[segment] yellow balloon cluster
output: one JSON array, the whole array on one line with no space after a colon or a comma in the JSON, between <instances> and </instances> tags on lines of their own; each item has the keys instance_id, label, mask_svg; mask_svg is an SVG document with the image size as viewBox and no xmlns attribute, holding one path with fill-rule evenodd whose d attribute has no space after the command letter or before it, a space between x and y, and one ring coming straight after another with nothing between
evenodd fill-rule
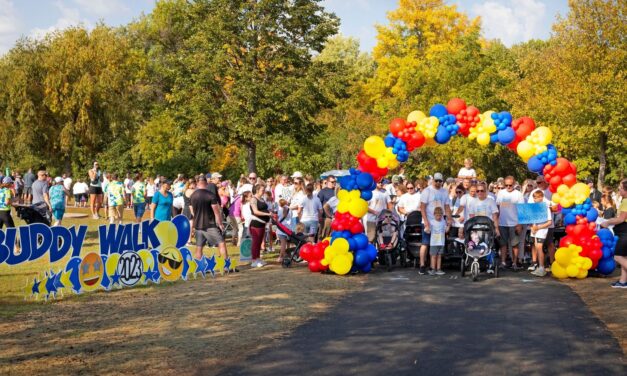
<instances>
[{"instance_id":1,"label":"yellow balloon cluster","mask_svg":"<svg viewBox=\"0 0 627 376\"><path fill-rule=\"evenodd\" d=\"M423 134L427 141L434 138L438 128L439 122L438 118L432 116L429 117L424 117L417 122L416 130L420 131Z\"/></svg>"},{"instance_id":2,"label":"yellow balloon cluster","mask_svg":"<svg viewBox=\"0 0 627 376\"><path fill-rule=\"evenodd\" d=\"M393 169L398 167L399 163L391 147L386 147L384 142L382 138L378 136L370 136L365 140L363 149L366 154L372 158L376 159L378 168L389 168Z\"/></svg>"},{"instance_id":3,"label":"yellow balloon cluster","mask_svg":"<svg viewBox=\"0 0 627 376\"><path fill-rule=\"evenodd\" d=\"M472 139L476 139L480 145L485 146L490 143L490 134L496 132L497 128L491 116L495 111L487 111L484 113L479 115L480 122L474 127L470 128L470 130L468 138L472 140Z\"/></svg>"},{"instance_id":4,"label":"yellow balloon cluster","mask_svg":"<svg viewBox=\"0 0 627 376\"><path fill-rule=\"evenodd\" d=\"M324 250L324 258L321 260L321 264L326 266L328 265L330 270L339 275L345 275L350 271L353 261L353 254L349 250L349 244L347 240L343 238L337 238Z\"/></svg>"},{"instance_id":5,"label":"yellow balloon cluster","mask_svg":"<svg viewBox=\"0 0 627 376\"><path fill-rule=\"evenodd\" d=\"M589 197L590 193L590 187L583 183L579 182L570 187L564 184L562 184L557 188L557 192L553 194L552 201L560 205L564 208L568 208L575 204L581 204Z\"/></svg>"},{"instance_id":6,"label":"yellow balloon cluster","mask_svg":"<svg viewBox=\"0 0 627 376\"><path fill-rule=\"evenodd\" d=\"M517 147L517 152L520 157L526 162L533 156L541 153L547 150L546 146L551 142L552 138L552 132L548 127L543 126L536 129L529 134L526 139L520 142Z\"/></svg>"},{"instance_id":7,"label":"yellow balloon cluster","mask_svg":"<svg viewBox=\"0 0 627 376\"><path fill-rule=\"evenodd\" d=\"M422 119L426 118L426 115L421 111L412 111L407 117L407 121L408 123L412 122L416 122L416 124L420 124L419 123Z\"/></svg>"},{"instance_id":8,"label":"yellow balloon cluster","mask_svg":"<svg viewBox=\"0 0 627 376\"><path fill-rule=\"evenodd\" d=\"M360 191L358 190L346 191L348 190L340 190L338 193L339 202L336 210L340 213L344 213L349 212L353 216L359 218L363 217L367 213L368 209L368 202L360 197Z\"/></svg>"},{"instance_id":9,"label":"yellow balloon cluster","mask_svg":"<svg viewBox=\"0 0 627 376\"><path fill-rule=\"evenodd\" d=\"M586 278L588 271L592 266L592 260L586 257L583 257L578 254L582 251L582 247L572 244L567 247L562 247L558 249L555 255L555 261L551 266L551 273L555 278L564 279L569 277L581 279Z\"/></svg>"}]
</instances>

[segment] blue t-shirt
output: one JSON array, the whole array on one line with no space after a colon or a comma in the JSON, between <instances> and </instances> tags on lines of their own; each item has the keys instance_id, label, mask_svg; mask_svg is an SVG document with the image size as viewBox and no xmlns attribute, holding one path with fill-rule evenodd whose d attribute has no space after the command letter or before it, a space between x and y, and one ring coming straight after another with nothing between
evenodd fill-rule
<instances>
[{"instance_id":1,"label":"blue t-shirt","mask_svg":"<svg viewBox=\"0 0 627 376\"><path fill-rule=\"evenodd\" d=\"M160 221L167 221L171 220L171 213L173 201L173 196L171 192L167 192L167 196L163 196L163 195L160 191L156 191L151 202L156 205L154 218Z\"/></svg>"},{"instance_id":2,"label":"blue t-shirt","mask_svg":"<svg viewBox=\"0 0 627 376\"><path fill-rule=\"evenodd\" d=\"M53 210L65 209L65 192L62 184L58 184L53 186L49 189L49 193L50 203Z\"/></svg>"}]
</instances>

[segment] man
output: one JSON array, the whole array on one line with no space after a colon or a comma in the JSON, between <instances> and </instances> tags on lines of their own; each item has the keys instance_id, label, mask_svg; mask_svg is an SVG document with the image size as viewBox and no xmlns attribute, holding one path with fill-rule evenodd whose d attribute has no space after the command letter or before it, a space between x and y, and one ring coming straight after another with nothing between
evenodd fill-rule
<instances>
[{"instance_id":1,"label":"man","mask_svg":"<svg viewBox=\"0 0 627 376\"><path fill-rule=\"evenodd\" d=\"M536 179L537 188L533 190L530 194L528 199L528 203L534 203L533 194L535 191L540 190L544 192L544 198L548 204L550 209L552 213L551 223L549 226L546 237L543 244L547 247L551 263L555 260L555 252L556 252L554 240L555 219L555 211L557 210L557 206L554 206L551 200L552 198L552 193L549 189L549 184L541 174ZM546 271L550 271L550 268L546 267Z\"/></svg>"},{"instance_id":2,"label":"man","mask_svg":"<svg viewBox=\"0 0 627 376\"><path fill-rule=\"evenodd\" d=\"M217 245L221 256L224 260L228 260L227 248L223 238L224 226L222 219L222 211L218 197L208 190L208 185L206 177L202 175L198 178L196 191L190 196L191 206L191 213L194 218L193 222L196 236L196 247L195 256L197 260L203 258L203 248L205 244L212 246Z\"/></svg>"},{"instance_id":3,"label":"man","mask_svg":"<svg viewBox=\"0 0 627 376\"><path fill-rule=\"evenodd\" d=\"M207 189L212 193L219 199L219 197L218 192L221 181L222 176L219 172L215 172L210 174L210 180L207 185Z\"/></svg>"},{"instance_id":4,"label":"man","mask_svg":"<svg viewBox=\"0 0 627 376\"><path fill-rule=\"evenodd\" d=\"M99 211L102 204L103 199L102 178L102 173L99 166L98 162L94 160L93 167L88 172L90 190L89 188L90 202L90 207L93 219L99 219Z\"/></svg>"},{"instance_id":5,"label":"man","mask_svg":"<svg viewBox=\"0 0 627 376\"><path fill-rule=\"evenodd\" d=\"M511 176L507 176L502 183L498 183L500 188L501 184L503 188L498 191L496 198L496 203L498 206L500 214L499 218L500 234L502 240L501 245L501 267L505 269L506 263L507 255L511 253L512 263L512 270L519 270L518 260L519 254L519 236L522 236L522 227L518 222L517 209L516 204L524 202L524 198L521 192L515 189L515 179Z\"/></svg>"},{"instance_id":6,"label":"man","mask_svg":"<svg viewBox=\"0 0 627 376\"><path fill-rule=\"evenodd\" d=\"M423 220L422 243L420 250L420 265L419 274L423 276L426 272L425 265L426 254L430 243L430 235L431 233L430 222L435 220L434 210L437 206L443 208L446 215L447 226L450 227L452 223L452 218L450 206L450 199L447 190L443 188L443 175L439 172L433 175L433 183L426 188L421 193L421 204L420 206Z\"/></svg>"},{"instance_id":7,"label":"man","mask_svg":"<svg viewBox=\"0 0 627 376\"><path fill-rule=\"evenodd\" d=\"M109 219L111 225L117 222L118 226L122 224L124 207L125 205L125 188L123 182L119 181L118 175L114 173L111 176L111 180L106 188L108 205Z\"/></svg>"},{"instance_id":8,"label":"man","mask_svg":"<svg viewBox=\"0 0 627 376\"><path fill-rule=\"evenodd\" d=\"M25 204L29 204L32 203L32 186L36 179L37 179L35 175L33 174L32 169L28 169L28 172L25 174L23 178L24 182L24 195L23 199Z\"/></svg>"},{"instance_id":9,"label":"man","mask_svg":"<svg viewBox=\"0 0 627 376\"><path fill-rule=\"evenodd\" d=\"M593 202L596 201L600 204L602 193L595 188L594 180L592 177L588 177L586 181L587 184L590 188L590 195L589 197Z\"/></svg>"},{"instance_id":10,"label":"man","mask_svg":"<svg viewBox=\"0 0 627 376\"><path fill-rule=\"evenodd\" d=\"M41 170L37 174L37 179L32 185L32 203L33 207L43 215L50 220L52 218L51 213L52 208L48 193L49 187L47 180L47 175L45 171Z\"/></svg>"},{"instance_id":11,"label":"man","mask_svg":"<svg viewBox=\"0 0 627 376\"><path fill-rule=\"evenodd\" d=\"M335 197L336 193L337 179L332 174L326 178L325 187L319 191L317 196L320 201L323 208L321 225L320 228L318 239L323 239L329 235L331 231L331 226L333 215L331 211L331 206L324 210L324 205L333 197Z\"/></svg>"},{"instance_id":12,"label":"man","mask_svg":"<svg viewBox=\"0 0 627 376\"><path fill-rule=\"evenodd\" d=\"M274 195L277 205L281 199L285 200L289 203L291 199L293 192L293 187L289 183L289 179L287 175L281 175L280 178L279 183L276 185Z\"/></svg>"},{"instance_id":13,"label":"man","mask_svg":"<svg viewBox=\"0 0 627 376\"><path fill-rule=\"evenodd\" d=\"M71 174L63 174L62 177L63 181L63 185L66 192L68 192L68 194L72 192L72 186L73 180L70 175ZM67 205L67 200L66 203Z\"/></svg>"},{"instance_id":14,"label":"man","mask_svg":"<svg viewBox=\"0 0 627 376\"><path fill-rule=\"evenodd\" d=\"M367 235L370 242L374 243L376 236L376 225L377 219L381 211L385 209L392 210L392 205L390 197L383 185L383 181L378 181L376 187L376 188L372 193L372 197L368 204L368 213L366 217L366 225Z\"/></svg>"}]
</instances>

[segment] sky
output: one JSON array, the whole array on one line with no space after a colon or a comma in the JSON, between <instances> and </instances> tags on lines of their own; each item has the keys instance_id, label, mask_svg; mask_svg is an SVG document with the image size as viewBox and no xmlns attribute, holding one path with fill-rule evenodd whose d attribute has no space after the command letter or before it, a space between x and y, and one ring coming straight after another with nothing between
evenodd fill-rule
<instances>
[{"instance_id":1,"label":"sky","mask_svg":"<svg viewBox=\"0 0 627 376\"><path fill-rule=\"evenodd\" d=\"M92 28L100 20L111 26L123 25L144 14L150 13L156 0L0 0L0 54L6 53L21 36L40 38L48 32L79 24ZM472 17L481 16L483 36L490 39L499 39L508 46L531 39L545 39L549 37L552 25L558 14L566 15L568 9L566 0L446 0L450 4L454 4ZM376 43L376 32L374 24L387 24L386 13L396 8L399 0L323 0L322 4L341 19L340 32L344 35L359 38L362 51L370 52Z\"/></svg>"}]
</instances>

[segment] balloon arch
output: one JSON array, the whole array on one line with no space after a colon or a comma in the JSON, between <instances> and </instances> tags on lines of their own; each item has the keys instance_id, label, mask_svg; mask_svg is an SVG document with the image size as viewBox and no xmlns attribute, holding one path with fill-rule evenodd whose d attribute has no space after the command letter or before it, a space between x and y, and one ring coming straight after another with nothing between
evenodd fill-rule
<instances>
[{"instance_id":1,"label":"balloon arch","mask_svg":"<svg viewBox=\"0 0 627 376\"><path fill-rule=\"evenodd\" d=\"M611 274L616 266L613 257L616 239L608 229L596 230L596 221L598 215L589 198L590 190L586 184L577 182L575 164L559 156L555 146L551 144L552 132L546 126L537 127L533 119L525 116L514 120L510 113L489 111L482 113L475 106L468 106L462 99L453 98L446 105L436 104L430 110L428 116L420 111L412 111L406 119L396 118L390 122L388 135L384 139L378 136L371 136L366 139L362 149L357 156L358 168L350 170L350 175L338 178L341 188L338 194L339 202L332 224L332 237L317 244L307 245L301 249L301 256L306 260L311 271L316 272L328 270L343 275L352 271L369 272L377 254L375 247L368 242L361 219L368 212L368 202L371 198L377 182L408 159L409 153L419 147L446 143L454 136L462 136L475 141L480 145L500 144L517 153L527 164L530 171L544 176L552 193L552 200L562 212L567 235L561 239L551 271L555 278L585 278L590 270L596 269L600 274Z\"/></svg>"}]
</instances>

